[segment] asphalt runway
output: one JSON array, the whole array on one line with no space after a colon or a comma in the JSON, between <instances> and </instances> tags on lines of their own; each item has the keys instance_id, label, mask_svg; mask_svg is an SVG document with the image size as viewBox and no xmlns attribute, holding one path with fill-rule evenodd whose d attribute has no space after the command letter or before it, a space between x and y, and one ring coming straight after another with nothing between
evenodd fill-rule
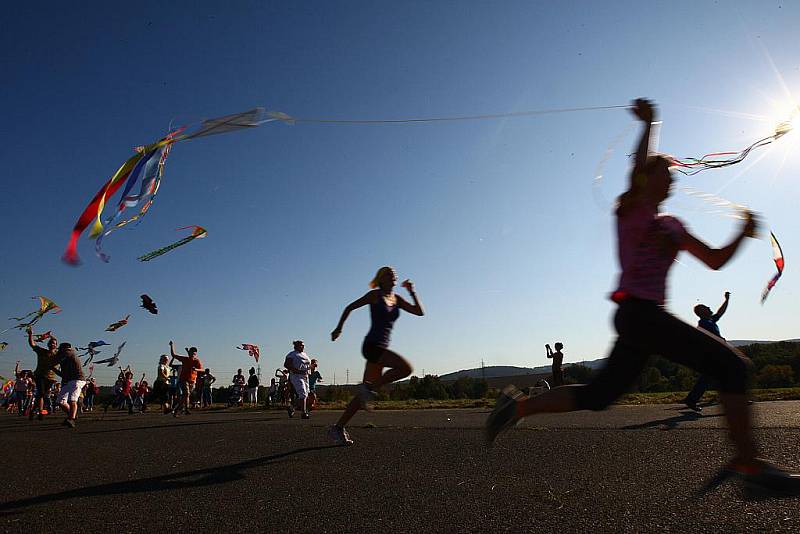
<instances>
[{"instance_id":1,"label":"asphalt runway","mask_svg":"<svg viewBox=\"0 0 800 534\"><path fill-rule=\"evenodd\" d=\"M0 414L0 429L4 445L0 524L5 532L173 532L177 531L322 532L745 532L800 532L800 498L746 499L737 485L728 483L702 499L694 493L730 457L722 415L713 406L698 417L673 405L652 406L619 406L600 413L584 412L534 417L502 436L492 449L484 447L482 431L486 410L379 411L358 414L349 429L356 443L351 447L334 447L326 438L326 429L338 416L338 412L317 412L311 420L290 419L281 411L195 413L179 418L157 414L85 414L74 431L60 426L61 417L31 422L10 414ZM758 403L754 406L764 456L800 471L800 401Z\"/></svg>"}]
</instances>

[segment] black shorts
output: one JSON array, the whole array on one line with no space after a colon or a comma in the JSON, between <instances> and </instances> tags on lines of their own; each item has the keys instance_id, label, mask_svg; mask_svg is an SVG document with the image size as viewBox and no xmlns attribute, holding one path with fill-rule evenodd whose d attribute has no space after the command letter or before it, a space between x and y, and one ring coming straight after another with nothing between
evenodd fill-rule
<instances>
[{"instance_id":1,"label":"black shorts","mask_svg":"<svg viewBox=\"0 0 800 534\"><path fill-rule=\"evenodd\" d=\"M168 394L168 388L167 383L161 380L157 380L153 385L152 394L151 392L150 402L155 402L166 403Z\"/></svg>"},{"instance_id":2,"label":"black shorts","mask_svg":"<svg viewBox=\"0 0 800 534\"><path fill-rule=\"evenodd\" d=\"M373 363L377 363L384 353L387 347L381 347L375 344L365 340L362 345L362 355L368 362Z\"/></svg>"},{"instance_id":3,"label":"black shorts","mask_svg":"<svg viewBox=\"0 0 800 534\"><path fill-rule=\"evenodd\" d=\"M36 389L36 399L43 398L50 394L51 387L56 382L53 380L51 380L46 377L35 377Z\"/></svg>"}]
</instances>

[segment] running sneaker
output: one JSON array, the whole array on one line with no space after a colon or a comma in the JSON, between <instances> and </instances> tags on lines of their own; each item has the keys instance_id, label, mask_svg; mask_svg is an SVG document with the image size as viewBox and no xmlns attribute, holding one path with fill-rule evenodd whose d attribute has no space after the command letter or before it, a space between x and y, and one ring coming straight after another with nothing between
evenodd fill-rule
<instances>
[{"instance_id":1,"label":"running sneaker","mask_svg":"<svg viewBox=\"0 0 800 534\"><path fill-rule=\"evenodd\" d=\"M302 416L300 417L303 419L310 419L310 414L307 412L303 412Z\"/></svg>"},{"instance_id":2,"label":"running sneaker","mask_svg":"<svg viewBox=\"0 0 800 534\"><path fill-rule=\"evenodd\" d=\"M293 418L294 412L295 411L293 407L290 405L287 409L287 411L289 418Z\"/></svg>"},{"instance_id":3,"label":"running sneaker","mask_svg":"<svg viewBox=\"0 0 800 534\"><path fill-rule=\"evenodd\" d=\"M694 402L689 401L684 399L683 404L684 404L691 410L697 413L701 413L702 411L702 407L701 407Z\"/></svg>"},{"instance_id":4,"label":"running sneaker","mask_svg":"<svg viewBox=\"0 0 800 534\"><path fill-rule=\"evenodd\" d=\"M516 407L517 401L524 397L524 394L513 385L510 385L505 387L498 397L494 408L487 420L485 428L485 435L487 444L491 445L499 434L517 424L519 420L516 414Z\"/></svg>"},{"instance_id":5,"label":"running sneaker","mask_svg":"<svg viewBox=\"0 0 800 534\"><path fill-rule=\"evenodd\" d=\"M328 431L328 437L333 441L339 445L345 446L354 444L350 438L345 429L336 425L332 425Z\"/></svg>"},{"instance_id":6,"label":"running sneaker","mask_svg":"<svg viewBox=\"0 0 800 534\"><path fill-rule=\"evenodd\" d=\"M730 478L742 480L744 492L751 497L775 497L800 496L800 473L792 473L787 469L780 467L762 459L756 459L752 464L730 464L725 467L710 481L701 489L701 495L709 492L717 487Z\"/></svg>"},{"instance_id":7,"label":"running sneaker","mask_svg":"<svg viewBox=\"0 0 800 534\"><path fill-rule=\"evenodd\" d=\"M373 390L365 383L363 383L358 386L357 391L357 395L359 399L361 404L361 408L367 411L373 411L374 407L373 403L377 398L378 394Z\"/></svg>"},{"instance_id":8,"label":"running sneaker","mask_svg":"<svg viewBox=\"0 0 800 534\"><path fill-rule=\"evenodd\" d=\"M65 418L62 424L67 427L71 428L75 428L75 422L73 419Z\"/></svg>"}]
</instances>

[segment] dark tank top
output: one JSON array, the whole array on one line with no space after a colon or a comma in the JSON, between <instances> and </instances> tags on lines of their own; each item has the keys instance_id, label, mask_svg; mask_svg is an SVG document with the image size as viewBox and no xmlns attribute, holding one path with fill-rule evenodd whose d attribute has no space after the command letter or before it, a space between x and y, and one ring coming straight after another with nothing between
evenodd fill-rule
<instances>
[{"instance_id":1,"label":"dark tank top","mask_svg":"<svg viewBox=\"0 0 800 534\"><path fill-rule=\"evenodd\" d=\"M390 307L386 304L385 299L381 296L376 302L370 305L371 327L365 338L366 342L382 348L388 347L394 322L395 322L399 315L399 308L396 304Z\"/></svg>"}]
</instances>

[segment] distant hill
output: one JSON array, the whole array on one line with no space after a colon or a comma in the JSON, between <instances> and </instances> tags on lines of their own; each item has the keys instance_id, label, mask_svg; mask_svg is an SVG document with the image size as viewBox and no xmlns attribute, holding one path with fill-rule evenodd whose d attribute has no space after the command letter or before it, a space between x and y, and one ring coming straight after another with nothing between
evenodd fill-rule
<instances>
[{"instance_id":1,"label":"distant hill","mask_svg":"<svg viewBox=\"0 0 800 534\"><path fill-rule=\"evenodd\" d=\"M798 339L791 339L778 341L756 340L727 340L729 344L738 347L756 344L766 344L782 342L788 342L795 343L800 342L800 338Z\"/></svg>"},{"instance_id":2,"label":"distant hill","mask_svg":"<svg viewBox=\"0 0 800 534\"><path fill-rule=\"evenodd\" d=\"M551 370L550 365L546 365L532 368L528 367L506 366L488 366L483 369L479 368L461 370L438 376L441 381L454 381L462 377L479 378L485 376L487 379L505 377L510 377L524 375L534 375L549 374ZM575 364L583 365L592 369L596 369L600 368L605 364L606 358L583 361L569 361L564 364L565 368ZM729 344L739 347L756 344L764 344L777 343L780 341L760 340L727 340ZM790 342L795 343L800 342L800 338L796 339L783 340L782 342Z\"/></svg>"},{"instance_id":3,"label":"distant hill","mask_svg":"<svg viewBox=\"0 0 800 534\"><path fill-rule=\"evenodd\" d=\"M482 369L478 368L457 371L438 376L441 381L454 381L462 377L477 378L482 378L484 375L487 379L491 378L506 377L525 375L530 375L549 374L551 370L551 366L547 365L533 368L526 367L506 366L488 366ZM574 362L566 362L565 367L575 364L580 364L595 369L601 367L604 363L606 359L597 359L597 360Z\"/></svg>"}]
</instances>

